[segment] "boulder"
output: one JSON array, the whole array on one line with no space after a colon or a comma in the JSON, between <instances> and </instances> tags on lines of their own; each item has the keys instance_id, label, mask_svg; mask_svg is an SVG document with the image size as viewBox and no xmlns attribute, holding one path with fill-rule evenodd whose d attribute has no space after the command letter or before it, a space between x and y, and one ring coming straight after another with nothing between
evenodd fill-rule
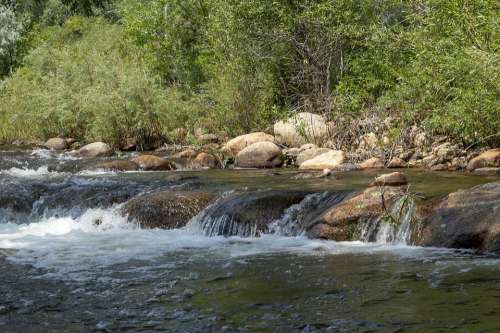
<instances>
[{"instance_id":1,"label":"boulder","mask_svg":"<svg viewBox=\"0 0 500 333\"><path fill-rule=\"evenodd\" d=\"M476 157L469 161L467 168L470 171L480 168L489 167L500 167L500 148L495 148L497 149L492 149L485 152Z\"/></svg>"},{"instance_id":2,"label":"boulder","mask_svg":"<svg viewBox=\"0 0 500 333\"><path fill-rule=\"evenodd\" d=\"M380 158L376 157L372 157L372 158L366 160L360 164L360 168L363 169L375 169L384 168L384 163Z\"/></svg>"},{"instance_id":3,"label":"boulder","mask_svg":"<svg viewBox=\"0 0 500 333\"><path fill-rule=\"evenodd\" d=\"M244 168L269 168L278 167L282 165L284 161L284 157L280 148L275 144L271 142L259 142L251 145L245 148L238 153L236 157L236 166Z\"/></svg>"},{"instance_id":4,"label":"boulder","mask_svg":"<svg viewBox=\"0 0 500 333\"><path fill-rule=\"evenodd\" d=\"M210 204L215 200L215 195L210 193L202 192L178 192L167 190L143 195L130 199L122 208L122 212L128 216L129 220L137 222L141 227L149 229L155 228L164 229L170 229L179 228L185 226L189 220Z\"/></svg>"},{"instance_id":5,"label":"boulder","mask_svg":"<svg viewBox=\"0 0 500 333\"><path fill-rule=\"evenodd\" d=\"M389 163L387 166L389 168L405 168L408 166L407 162L406 162L402 159L398 157L394 157Z\"/></svg>"},{"instance_id":6,"label":"boulder","mask_svg":"<svg viewBox=\"0 0 500 333\"><path fill-rule=\"evenodd\" d=\"M217 135L213 134L203 134L197 137L201 144L218 143L219 142L219 138Z\"/></svg>"},{"instance_id":7,"label":"boulder","mask_svg":"<svg viewBox=\"0 0 500 333\"><path fill-rule=\"evenodd\" d=\"M424 220L420 239L416 245L455 248L475 249L490 252L500 252L500 182L495 182L478 186L471 189L459 191L448 195L437 206L432 209L432 213Z\"/></svg>"},{"instance_id":8,"label":"boulder","mask_svg":"<svg viewBox=\"0 0 500 333\"><path fill-rule=\"evenodd\" d=\"M344 241L359 240L357 233L359 229L359 224L362 223L378 220L388 213L396 201L404 195L403 189L398 187L387 187L375 188L371 187L329 208L309 225L306 234L309 238L314 238L329 239L339 241Z\"/></svg>"},{"instance_id":9,"label":"boulder","mask_svg":"<svg viewBox=\"0 0 500 333\"><path fill-rule=\"evenodd\" d=\"M332 175L332 170L328 169L325 169L321 171L305 172L301 172L293 176L292 179L296 180L315 179L324 178L328 177Z\"/></svg>"},{"instance_id":10,"label":"boulder","mask_svg":"<svg viewBox=\"0 0 500 333\"><path fill-rule=\"evenodd\" d=\"M263 132L256 132L239 136L228 141L223 148L224 153L225 152L233 155L237 155L241 151L247 147L255 143L262 142L270 142L274 143L275 141L274 136L270 135Z\"/></svg>"},{"instance_id":11,"label":"boulder","mask_svg":"<svg viewBox=\"0 0 500 333\"><path fill-rule=\"evenodd\" d=\"M69 146L68 142L65 139L61 138L52 138L48 140L42 145L45 147L45 148L53 150L64 150L68 148Z\"/></svg>"},{"instance_id":12,"label":"boulder","mask_svg":"<svg viewBox=\"0 0 500 333\"><path fill-rule=\"evenodd\" d=\"M84 146L75 152L74 155L78 157L87 158L105 157L113 155L113 151L109 145L105 143L101 142L93 142L95 143L88 144Z\"/></svg>"},{"instance_id":13,"label":"boulder","mask_svg":"<svg viewBox=\"0 0 500 333\"><path fill-rule=\"evenodd\" d=\"M93 168L93 170L118 171L134 171L139 169L139 166L134 162L126 160L116 160L114 161L110 161L100 164Z\"/></svg>"},{"instance_id":14,"label":"boulder","mask_svg":"<svg viewBox=\"0 0 500 333\"><path fill-rule=\"evenodd\" d=\"M138 165L140 169L147 171L170 170L176 170L175 164L161 157L153 155L141 155L132 159L132 161Z\"/></svg>"},{"instance_id":15,"label":"boulder","mask_svg":"<svg viewBox=\"0 0 500 333\"><path fill-rule=\"evenodd\" d=\"M196 151L190 148L187 149L177 153L172 156L173 158L182 159L190 159L194 158L198 155Z\"/></svg>"},{"instance_id":16,"label":"boulder","mask_svg":"<svg viewBox=\"0 0 500 333\"><path fill-rule=\"evenodd\" d=\"M305 112L303 113L299 113L285 121L277 122L274 126L274 133L278 142L289 147L298 147L308 142L312 142L321 143L329 135L329 128L324 117L320 115Z\"/></svg>"},{"instance_id":17,"label":"boulder","mask_svg":"<svg viewBox=\"0 0 500 333\"><path fill-rule=\"evenodd\" d=\"M226 236L252 237L257 236L262 232L267 232L271 223L282 216L285 210L291 206L300 203L311 192L299 191L268 190L266 191L235 193L220 199L197 216L194 220L206 235L211 236L221 235Z\"/></svg>"},{"instance_id":18,"label":"boulder","mask_svg":"<svg viewBox=\"0 0 500 333\"><path fill-rule=\"evenodd\" d=\"M371 186L400 186L408 184L407 178L406 177L403 173L399 172L392 172L394 173L385 174L377 177L370 185Z\"/></svg>"},{"instance_id":19,"label":"boulder","mask_svg":"<svg viewBox=\"0 0 500 333\"><path fill-rule=\"evenodd\" d=\"M317 156L304 162L300 165L300 169L310 169L312 170L334 169L345 161L345 155L343 151L333 150Z\"/></svg>"},{"instance_id":20,"label":"boulder","mask_svg":"<svg viewBox=\"0 0 500 333\"><path fill-rule=\"evenodd\" d=\"M309 148L304 150L298 154L296 163L299 166L306 161L311 159L328 152L332 151L332 149L326 148Z\"/></svg>"},{"instance_id":21,"label":"boulder","mask_svg":"<svg viewBox=\"0 0 500 333\"><path fill-rule=\"evenodd\" d=\"M500 167L498 168L487 167L485 168L479 168L472 171L474 175L489 176L500 176Z\"/></svg>"},{"instance_id":22,"label":"boulder","mask_svg":"<svg viewBox=\"0 0 500 333\"><path fill-rule=\"evenodd\" d=\"M220 164L216 157L214 155L202 152L202 153L198 154L194 160L190 163L190 167L193 169L213 169L218 168Z\"/></svg>"}]
</instances>

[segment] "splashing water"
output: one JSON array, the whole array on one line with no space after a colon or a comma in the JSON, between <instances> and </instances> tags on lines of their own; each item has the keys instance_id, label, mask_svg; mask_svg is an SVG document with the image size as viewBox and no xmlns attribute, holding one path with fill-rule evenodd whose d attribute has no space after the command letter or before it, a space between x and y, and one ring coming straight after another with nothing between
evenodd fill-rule
<instances>
[{"instance_id":1,"label":"splashing water","mask_svg":"<svg viewBox=\"0 0 500 333\"><path fill-rule=\"evenodd\" d=\"M374 242L382 244L398 244L405 245L409 243L411 237L416 207L414 199L408 195L404 195L393 205L390 211L385 216L368 219L359 223L357 232L359 235L359 239L364 242Z\"/></svg>"}]
</instances>

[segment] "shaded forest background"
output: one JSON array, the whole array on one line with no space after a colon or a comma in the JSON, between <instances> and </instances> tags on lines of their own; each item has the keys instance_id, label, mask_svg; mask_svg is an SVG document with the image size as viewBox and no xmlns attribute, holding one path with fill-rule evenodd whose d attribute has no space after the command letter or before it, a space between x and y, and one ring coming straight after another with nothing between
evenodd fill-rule
<instances>
[{"instance_id":1,"label":"shaded forest background","mask_svg":"<svg viewBox=\"0 0 500 333\"><path fill-rule=\"evenodd\" d=\"M434 135L445 135L465 143L499 144L500 140L499 75L499 6L495 0L371 0L144 0L0 0L0 140L41 139L57 136L72 137L89 141L101 140L118 145L131 138L141 144L155 141L188 142L196 139L191 133L197 128L226 137L268 128L276 121L297 112L321 113L334 124L335 135L347 144L360 134L371 131L382 122L389 123L387 133L395 140L403 140L410 126L419 126Z\"/></svg>"}]
</instances>

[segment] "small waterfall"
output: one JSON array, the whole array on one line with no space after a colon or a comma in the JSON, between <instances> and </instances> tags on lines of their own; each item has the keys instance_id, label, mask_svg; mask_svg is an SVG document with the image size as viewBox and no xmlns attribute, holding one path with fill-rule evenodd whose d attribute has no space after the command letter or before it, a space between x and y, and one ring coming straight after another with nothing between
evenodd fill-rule
<instances>
[{"instance_id":1,"label":"small waterfall","mask_svg":"<svg viewBox=\"0 0 500 333\"><path fill-rule=\"evenodd\" d=\"M328 208L337 204L347 196L348 192L329 192L313 193L301 191L274 191L267 191L235 193L226 195L205 209L191 220L186 227L189 230L209 236L215 236L222 235L226 236L257 237L265 233L273 233L282 236L298 236L303 234L314 220Z\"/></svg>"},{"instance_id":2,"label":"small waterfall","mask_svg":"<svg viewBox=\"0 0 500 333\"><path fill-rule=\"evenodd\" d=\"M409 243L412 232L413 219L415 215L416 207L414 199L409 195L404 195L392 205L392 208L384 216L368 219L359 223L358 228L359 239L364 242L390 243L395 244L407 244Z\"/></svg>"},{"instance_id":3,"label":"small waterfall","mask_svg":"<svg viewBox=\"0 0 500 333\"><path fill-rule=\"evenodd\" d=\"M333 207L347 197L347 193L341 192L336 193L328 192L308 194L300 203L293 205L286 209L284 214L281 218L274 221L269 225L270 232L282 236L299 236L304 234L316 217L317 217L327 209Z\"/></svg>"}]
</instances>

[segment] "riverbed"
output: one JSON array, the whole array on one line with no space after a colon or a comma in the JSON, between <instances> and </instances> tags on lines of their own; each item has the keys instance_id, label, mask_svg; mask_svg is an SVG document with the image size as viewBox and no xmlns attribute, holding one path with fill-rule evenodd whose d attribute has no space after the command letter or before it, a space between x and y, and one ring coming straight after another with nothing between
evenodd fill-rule
<instances>
[{"instance_id":1,"label":"riverbed","mask_svg":"<svg viewBox=\"0 0 500 333\"><path fill-rule=\"evenodd\" d=\"M321 191L354 191L364 188L378 172L349 172L322 179L294 180L296 169L135 172L118 173L86 170L88 166L96 165L101 159L75 159L71 155L44 150L24 151L0 150L0 332L351 332L500 332L500 257L463 250L412 247L402 242L338 242L268 234L257 237L208 237L194 228L170 230L144 230L120 214L119 208L127 200L143 193L158 190L203 190L223 195L232 191L252 191L274 189ZM493 181L499 181L499 177L480 177L460 173L405 170L413 191L428 198L436 198L454 191Z\"/></svg>"}]
</instances>

